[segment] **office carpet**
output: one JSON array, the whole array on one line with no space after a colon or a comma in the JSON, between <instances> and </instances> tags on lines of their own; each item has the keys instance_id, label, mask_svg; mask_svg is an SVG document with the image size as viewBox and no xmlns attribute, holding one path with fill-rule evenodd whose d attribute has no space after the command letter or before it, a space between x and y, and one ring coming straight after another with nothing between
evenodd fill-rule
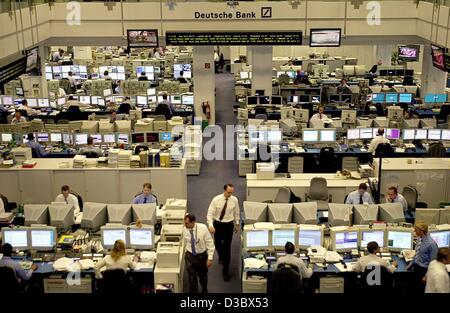
<instances>
[{"instance_id":1,"label":"office carpet","mask_svg":"<svg viewBox=\"0 0 450 313\"><path fill-rule=\"evenodd\" d=\"M226 149L236 149L234 134L225 139L226 143L223 150L223 160L216 160L208 161L203 159L199 176L188 176L188 206L190 211L196 215L197 221L205 224L206 220L207 209L213 197L223 192L223 185L226 183L231 183L235 185L235 196L239 199L241 210L242 208L242 201L245 200L245 178L239 178L238 173L238 163L235 156L231 161L225 160ZM224 282L222 274L222 265L218 265L218 259L216 252L213 265L210 269L208 277L208 289L210 293L224 292L225 293L237 293L241 292L240 232L234 235L232 245L232 258L230 266L230 282ZM237 122L233 112L234 96L234 79L233 74L225 73L218 73L216 76L216 125L220 127L225 132L225 125L233 125ZM184 290L188 292L188 286L187 273L184 274ZM204 138L204 144L209 138Z\"/></svg>"}]
</instances>

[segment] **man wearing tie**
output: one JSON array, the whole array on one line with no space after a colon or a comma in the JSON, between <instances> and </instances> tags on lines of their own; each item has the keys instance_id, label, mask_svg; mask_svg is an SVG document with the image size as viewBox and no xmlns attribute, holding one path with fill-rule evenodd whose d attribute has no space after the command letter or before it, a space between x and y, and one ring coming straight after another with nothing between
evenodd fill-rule
<instances>
[{"instance_id":1,"label":"man wearing tie","mask_svg":"<svg viewBox=\"0 0 450 313\"><path fill-rule=\"evenodd\" d=\"M189 285L189 293L198 293L198 283L197 279L199 279L202 289L201 293L208 293L207 287L208 279L208 268L211 267L215 249L213 240L206 225L197 223L194 214L187 213L184 218L185 261L186 269L188 273Z\"/></svg>"},{"instance_id":2,"label":"man wearing tie","mask_svg":"<svg viewBox=\"0 0 450 313\"><path fill-rule=\"evenodd\" d=\"M152 194L152 185L149 183L144 183L142 193L137 196L133 199L132 204L141 204L152 203L156 203L157 201L156 197Z\"/></svg>"},{"instance_id":3,"label":"man wearing tie","mask_svg":"<svg viewBox=\"0 0 450 313\"><path fill-rule=\"evenodd\" d=\"M61 188L61 194L60 194L55 198L55 202L58 202L68 204L73 206L74 208L74 218L76 221L76 217L80 214L80 208L78 200L78 198L74 195L70 193L70 187L67 185L63 185Z\"/></svg>"},{"instance_id":4,"label":"man wearing tie","mask_svg":"<svg viewBox=\"0 0 450 313\"><path fill-rule=\"evenodd\" d=\"M328 120L328 118L324 113L324 105L323 107L322 105L318 107L318 113L317 113L313 115L312 116L310 120L312 121L317 120Z\"/></svg>"},{"instance_id":5,"label":"man wearing tie","mask_svg":"<svg viewBox=\"0 0 450 313\"><path fill-rule=\"evenodd\" d=\"M373 201L371 196L367 191L367 187L366 183L361 183L358 188L358 190L356 190L348 194L347 198L345 202L347 204L365 204L363 203L373 204Z\"/></svg>"},{"instance_id":6,"label":"man wearing tie","mask_svg":"<svg viewBox=\"0 0 450 313\"><path fill-rule=\"evenodd\" d=\"M208 228L211 234L214 234L214 241L219 257L219 264L223 264L223 275L224 281L229 281L229 266L231 258L231 246L233 235L233 231L236 232L239 230L240 218L240 212L238 200L234 195L233 197L234 188L232 184L229 183L224 186L224 193L214 197L208 209L207 218Z\"/></svg>"}]
</instances>

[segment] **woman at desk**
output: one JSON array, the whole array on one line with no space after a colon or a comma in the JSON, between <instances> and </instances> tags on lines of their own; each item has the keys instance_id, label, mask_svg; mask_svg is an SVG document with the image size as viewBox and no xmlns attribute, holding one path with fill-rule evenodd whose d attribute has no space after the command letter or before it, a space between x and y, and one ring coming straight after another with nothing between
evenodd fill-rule
<instances>
[{"instance_id":1,"label":"woman at desk","mask_svg":"<svg viewBox=\"0 0 450 313\"><path fill-rule=\"evenodd\" d=\"M106 266L106 270L122 269L126 272L129 268L134 269L138 260L137 255L133 258L127 255L126 252L125 244L123 240L116 240L110 255L105 256L104 258L100 260L96 263L95 268L96 278L100 279L103 277L101 271L102 268Z\"/></svg>"}]
</instances>

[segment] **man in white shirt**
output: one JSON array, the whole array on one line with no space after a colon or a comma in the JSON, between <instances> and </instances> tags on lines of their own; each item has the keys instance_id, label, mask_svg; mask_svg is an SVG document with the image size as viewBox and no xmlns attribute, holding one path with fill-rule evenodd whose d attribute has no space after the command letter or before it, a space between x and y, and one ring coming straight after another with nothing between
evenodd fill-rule
<instances>
[{"instance_id":1,"label":"man in white shirt","mask_svg":"<svg viewBox=\"0 0 450 313\"><path fill-rule=\"evenodd\" d=\"M68 204L73 206L74 208L74 218L75 222L77 220L77 216L80 215L80 208L78 200L78 198L74 195L70 193L70 187L67 185L63 185L61 188L61 194L60 194L55 198L55 202L59 202Z\"/></svg>"},{"instance_id":2,"label":"man in white shirt","mask_svg":"<svg viewBox=\"0 0 450 313\"><path fill-rule=\"evenodd\" d=\"M388 197L386 198L386 202L389 203L394 203L399 202L403 205L402 206L405 213L408 209L408 205L406 200L402 195L398 193L398 191L397 187L393 186L392 186L388 188Z\"/></svg>"},{"instance_id":3,"label":"man in white shirt","mask_svg":"<svg viewBox=\"0 0 450 313\"><path fill-rule=\"evenodd\" d=\"M189 213L185 215L184 222L185 227L184 229L185 251L185 264L189 280L189 293L198 293L198 285L197 276L202 288L202 293L208 293L207 287L208 279L208 268L211 267L215 249L213 240L206 225L198 223L196 223L196 219L194 215Z\"/></svg>"},{"instance_id":4,"label":"man in white shirt","mask_svg":"<svg viewBox=\"0 0 450 313\"><path fill-rule=\"evenodd\" d=\"M382 128L378 129L377 136L371 140L369 147L368 152L372 153L376 153L375 152L379 144L390 143L389 139L385 138L384 135L384 130L385 129Z\"/></svg>"},{"instance_id":5,"label":"man in white shirt","mask_svg":"<svg viewBox=\"0 0 450 313\"><path fill-rule=\"evenodd\" d=\"M345 203L348 204L365 204L363 203L373 204L373 201L371 196L367 191L367 184L365 183L361 183L358 188L358 190L356 190L348 194L347 198Z\"/></svg>"},{"instance_id":6,"label":"man in white shirt","mask_svg":"<svg viewBox=\"0 0 450 313\"><path fill-rule=\"evenodd\" d=\"M57 62L63 59L64 50L60 48L60 49L57 50L59 51L54 52L52 56L52 60L53 62Z\"/></svg>"},{"instance_id":7,"label":"man in white shirt","mask_svg":"<svg viewBox=\"0 0 450 313\"><path fill-rule=\"evenodd\" d=\"M391 273L394 272L398 264L395 260L392 265L388 266L387 262L377 255L380 251L380 248L377 242L372 241L367 244L367 249L369 254L358 259L357 263L353 266L352 270L356 272L365 272L367 265L372 264L382 266L388 269Z\"/></svg>"},{"instance_id":8,"label":"man in white shirt","mask_svg":"<svg viewBox=\"0 0 450 313\"><path fill-rule=\"evenodd\" d=\"M20 111L16 110L14 116L14 117L11 121L11 125L16 125L21 123L25 123L27 121L25 117L22 116Z\"/></svg>"},{"instance_id":9,"label":"man in white shirt","mask_svg":"<svg viewBox=\"0 0 450 313\"><path fill-rule=\"evenodd\" d=\"M286 242L285 247L285 249L286 255L279 258L278 259L276 264L275 265L275 270L281 264L286 264L291 265L297 267L298 271L302 278L309 278L312 276L313 272L312 268L307 268L304 262L299 258L293 255L295 251L295 247L293 243L291 242Z\"/></svg>"},{"instance_id":10,"label":"man in white shirt","mask_svg":"<svg viewBox=\"0 0 450 313\"><path fill-rule=\"evenodd\" d=\"M25 110L29 116L34 116L41 112L39 111L38 111L28 106L28 103L26 99L23 99L21 105L16 109L21 110Z\"/></svg>"},{"instance_id":11,"label":"man in white shirt","mask_svg":"<svg viewBox=\"0 0 450 313\"><path fill-rule=\"evenodd\" d=\"M234 186L229 183L224 186L224 192L221 194L213 198L208 209L207 218L208 228L211 234L214 234L214 241L219 257L219 264L223 263L223 275L224 281L229 281L229 265L231 258L231 246L233 235L233 229L235 233L239 230L240 218L240 212L238 200L235 196L232 195L234 191Z\"/></svg>"},{"instance_id":12,"label":"man in white shirt","mask_svg":"<svg viewBox=\"0 0 450 313\"><path fill-rule=\"evenodd\" d=\"M450 293L450 279L446 265L450 264L450 250L447 246L446 248L441 248L438 250L437 259L430 262L427 273L425 278L426 282L425 293Z\"/></svg>"},{"instance_id":13,"label":"man in white shirt","mask_svg":"<svg viewBox=\"0 0 450 313\"><path fill-rule=\"evenodd\" d=\"M318 107L318 113L314 114L310 119L310 121L319 120L326 120L330 119L324 114L324 105L323 107L322 105Z\"/></svg>"}]
</instances>

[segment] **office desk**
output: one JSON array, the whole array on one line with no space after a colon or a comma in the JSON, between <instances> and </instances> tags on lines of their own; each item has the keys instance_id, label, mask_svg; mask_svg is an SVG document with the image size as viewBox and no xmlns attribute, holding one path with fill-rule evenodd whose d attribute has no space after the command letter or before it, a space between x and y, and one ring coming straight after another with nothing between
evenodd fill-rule
<instances>
[{"instance_id":1,"label":"office desk","mask_svg":"<svg viewBox=\"0 0 450 313\"><path fill-rule=\"evenodd\" d=\"M381 182L381 193L386 194L388 186L393 184L399 186L399 193L401 193L404 187L408 185L412 185L416 187L419 193L418 201L427 203L429 208L438 208L441 201L450 202L450 158L384 158L382 163ZM375 168L374 173L378 178L379 159L374 159L374 164ZM407 163L410 159L411 164Z\"/></svg>"},{"instance_id":2,"label":"office desk","mask_svg":"<svg viewBox=\"0 0 450 313\"><path fill-rule=\"evenodd\" d=\"M25 169L17 165L11 168L0 168L0 189L12 202L23 203L51 203L60 191L61 186L67 184L82 197L84 201L108 203L130 203L134 196L141 191L143 183L148 182L152 183L154 191L158 198L159 203L163 203L169 198L187 199L187 187L186 160L182 159L180 168L73 168L73 159L42 159L34 159L38 164L32 169ZM61 162L69 162L69 168L57 168Z\"/></svg>"},{"instance_id":3,"label":"office desk","mask_svg":"<svg viewBox=\"0 0 450 313\"><path fill-rule=\"evenodd\" d=\"M305 201L305 194L309 193L310 182L313 177L324 177L327 181L328 191L332 198L332 202L343 203L346 195L352 191L356 190L360 183L366 183L368 179L345 179L342 177L338 177L334 174L292 174L290 178L276 178L272 180L259 180L256 178L256 174L247 174L247 184L246 201L256 201L258 202L275 199L278 189L282 187L288 187L298 196L302 198L302 201Z\"/></svg>"}]
</instances>

